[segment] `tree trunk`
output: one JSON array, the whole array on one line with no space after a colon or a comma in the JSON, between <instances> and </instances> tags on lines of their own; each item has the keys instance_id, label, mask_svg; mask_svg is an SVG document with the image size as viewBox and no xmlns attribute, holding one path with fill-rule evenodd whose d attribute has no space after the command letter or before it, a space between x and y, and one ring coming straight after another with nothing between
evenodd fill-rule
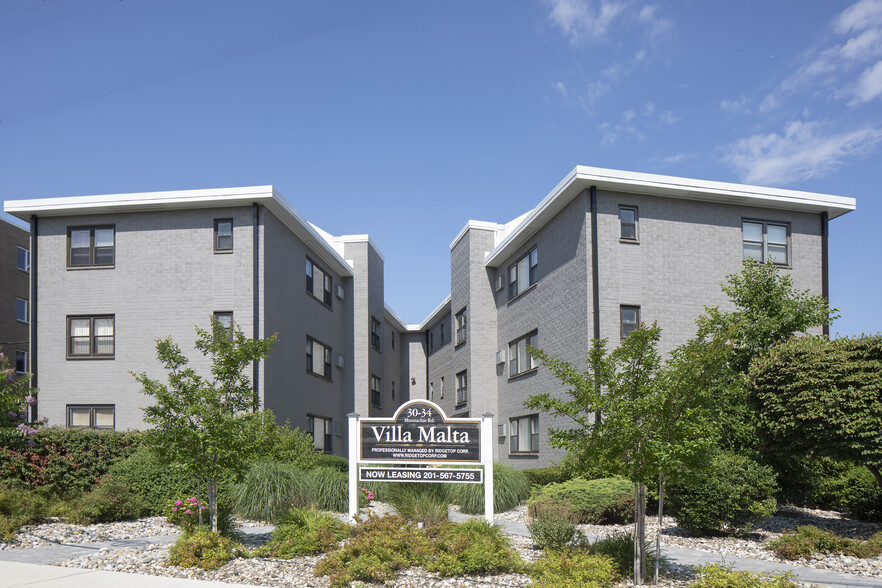
<instances>
[{"instance_id":1,"label":"tree trunk","mask_svg":"<svg viewBox=\"0 0 882 588\"><path fill-rule=\"evenodd\" d=\"M196 496L197 500L198 522L199 527L203 526L202 501L202 477L197 475L197 492Z\"/></svg>"},{"instance_id":2,"label":"tree trunk","mask_svg":"<svg viewBox=\"0 0 882 588\"><path fill-rule=\"evenodd\" d=\"M872 473L876 480L878 485L882 488L882 473L881 475L879 469L876 465L866 464L867 469Z\"/></svg>"},{"instance_id":3,"label":"tree trunk","mask_svg":"<svg viewBox=\"0 0 882 588\"><path fill-rule=\"evenodd\" d=\"M216 533L218 530L217 496L217 482L216 478L208 478L208 485L209 510L211 526L211 532Z\"/></svg>"},{"instance_id":4,"label":"tree trunk","mask_svg":"<svg viewBox=\"0 0 882 588\"><path fill-rule=\"evenodd\" d=\"M644 585L646 577L646 566L644 536L645 538L645 505L646 497L644 483L638 482L635 488L635 522L634 545L634 585Z\"/></svg>"},{"instance_id":5,"label":"tree trunk","mask_svg":"<svg viewBox=\"0 0 882 588\"><path fill-rule=\"evenodd\" d=\"M656 536L656 547L654 565L654 584L658 586L659 580L660 548L660 538L663 521L663 510L665 486L665 479L663 475L660 476L659 493L658 526Z\"/></svg>"}]
</instances>

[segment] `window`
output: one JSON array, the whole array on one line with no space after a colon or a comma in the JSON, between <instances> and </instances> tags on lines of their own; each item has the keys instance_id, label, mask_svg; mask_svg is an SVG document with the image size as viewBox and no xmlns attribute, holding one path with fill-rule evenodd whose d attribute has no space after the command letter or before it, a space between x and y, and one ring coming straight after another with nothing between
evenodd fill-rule
<instances>
[{"instance_id":1,"label":"window","mask_svg":"<svg viewBox=\"0 0 882 588\"><path fill-rule=\"evenodd\" d=\"M443 348L444 342L444 324L443 321L440 325L440 346L442 346Z\"/></svg>"},{"instance_id":2,"label":"window","mask_svg":"<svg viewBox=\"0 0 882 588\"><path fill-rule=\"evenodd\" d=\"M620 309L621 338L623 339L640 326L640 306L628 306L622 305Z\"/></svg>"},{"instance_id":3,"label":"window","mask_svg":"<svg viewBox=\"0 0 882 588\"><path fill-rule=\"evenodd\" d=\"M332 277L324 271L311 260L307 257L306 262L306 288L309 293L329 307L332 307Z\"/></svg>"},{"instance_id":4,"label":"window","mask_svg":"<svg viewBox=\"0 0 882 588\"><path fill-rule=\"evenodd\" d=\"M382 332L382 325L380 321L373 317L371 317L371 346L378 350L381 350Z\"/></svg>"},{"instance_id":5,"label":"window","mask_svg":"<svg viewBox=\"0 0 882 588\"><path fill-rule=\"evenodd\" d=\"M114 265L115 257L114 253L115 247L115 226L103 226L101 227L86 227L68 228L68 267L86 267L109 266Z\"/></svg>"},{"instance_id":6,"label":"window","mask_svg":"<svg viewBox=\"0 0 882 588\"><path fill-rule=\"evenodd\" d=\"M528 289L528 288L536 283L536 268L538 263L537 248L533 247L527 254L520 259L508 269L509 275L509 300L513 299Z\"/></svg>"},{"instance_id":7,"label":"window","mask_svg":"<svg viewBox=\"0 0 882 588\"><path fill-rule=\"evenodd\" d=\"M71 428L115 429L115 405L67 405L67 426Z\"/></svg>"},{"instance_id":8,"label":"window","mask_svg":"<svg viewBox=\"0 0 882 588\"><path fill-rule=\"evenodd\" d=\"M395 398L395 381L391 381L391 398L394 402Z\"/></svg>"},{"instance_id":9,"label":"window","mask_svg":"<svg viewBox=\"0 0 882 588\"><path fill-rule=\"evenodd\" d=\"M381 378L371 375L370 385L371 387L370 393L372 406L379 408L383 407L382 406L382 391Z\"/></svg>"},{"instance_id":10,"label":"window","mask_svg":"<svg viewBox=\"0 0 882 588\"><path fill-rule=\"evenodd\" d=\"M332 351L330 347L326 346L307 336L306 349L306 368L308 372L327 379L331 379L331 359Z\"/></svg>"},{"instance_id":11,"label":"window","mask_svg":"<svg viewBox=\"0 0 882 588\"><path fill-rule=\"evenodd\" d=\"M440 379L440 385L439 389L440 399L444 399L444 386L445 380L443 376Z\"/></svg>"},{"instance_id":12,"label":"window","mask_svg":"<svg viewBox=\"0 0 882 588\"><path fill-rule=\"evenodd\" d=\"M27 370L27 352L18 350L16 351L15 372L18 373L25 373Z\"/></svg>"},{"instance_id":13,"label":"window","mask_svg":"<svg viewBox=\"0 0 882 588\"><path fill-rule=\"evenodd\" d=\"M21 247L17 247L17 267L18 269L26 272L29 271L29 251Z\"/></svg>"},{"instance_id":14,"label":"window","mask_svg":"<svg viewBox=\"0 0 882 588\"><path fill-rule=\"evenodd\" d=\"M18 298L16 300L16 320L19 322L28 323L28 301Z\"/></svg>"},{"instance_id":15,"label":"window","mask_svg":"<svg viewBox=\"0 0 882 588\"><path fill-rule=\"evenodd\" d=\"M229 252L233 250L233 218L226 218L224 219L214 219L214 252Z\"/></svg>"},{"instance_id":16,"label":"window","mask_svg":"<svg viewBox=\"0 0 882 588\"><path fill-rule=\"evenodd\" d=\"M91 357L110 358L114 357L114 316L77 317L68 317L68 344L67 348L68 358L87 358Z\"/></svg>"},{"instance_id":17,"label":"window","mask_svg":"<svg viewBox=\"0 0 882 588\"><path fill-rule=\"evenodd\" d=\"M743 259L752 259L762 263L771 258L776 265L790 265L789 258L789 238L790 228L788 223L775 223L760 221L742 221L743 253Z\"/></svg>"},{"instance_id":18,"label":"window","mask_svg":"<svg viewBox=\"0 0 882 588\"><path fill-rule=\"evenodd\" d=\"M460 406L466 404L468 400L468 385L467 371L462 371L456 375L456 406Z\"/></svg>"},{"instance_id":19,"label":"window","mask_svg":"<svg viewBox=\"0 0 882 588\"><path fill-rule=\"evenodd\" d=\"M227 341L233 341L233 312L221 311L217 311L213 313L214 318L221 324L227 334Z\"/></svg>"},{"instance_id":20,"label":"window","mask_svg":"<svg viewBox=\"0 0 882 588\"><path fill-rule=\"evenodd\" d=\"M638 211L637 207L627 206L619 206L620 239L628 241L638 241L638 235L637 228L638 226Z\"/></svg>"},{"instance_id":21,"label":"window","mask_svg":"<svg viewBox=\"0 0 882 588\"><path fill-rule=\"evenodd\" d=\"M531 415L510 420L511 431L510 440L510 453L538 453L539 449L539 440L538 415Z\"/></svg>"},{"instance_id":22,"label":"window","mask_svg":"<svg viewBox=\"0 0 882 588\"><path fill-rule=\"evenodd\" d=\"M327 418L315 416L308 416L307 431L313 438L314 443L314 447L317 451L328 452L332 452L332 420Z\"/></svg>"},{"instance_id":23,"label":"window","mask_svg":"<svg viewBox=\"0 0 882 588\"><path fill-rule=\"evenodd\" d=\"M434 347L434 333L430 332L429 335L429 345L430 351L433 351Z\"/></svg>"},{"instance_id":24,"label":"window","mask_svg":"<svg viewBox=\"0 0 882 588\"><path fill-rule=\"evenodd\" d=\"M535 331L514 341L510 342L509 347L509 377L511 378L536 369L539 365L539 360L528 353L527 346L537 347L538 343L538 333Z\"/></svg>"},{"instance_id":25,"label":"window","mask_svg":"<svg viewBox=\"0 0 882 588\"><path fill-rule=\"evenodd\" d=\"M434 401L434 382L430 382L429 393L429 399L433 401Z\"/></svg>"},{"instance_id":26,"label":"window","mask_svg":"<svg viewBox=\"0 0 882 588\"><path fill-rule=\"evenodd\" d=\"M467 337L467 310L465 307L455 315L455 338L456 346L466 341Z\"/></svg>"},{"instance_id":27,"label":"window","mask_svg":"<svg viewBox=\"0 0 882 588\"><path fill-rule=\"evenodd\" d=\"M391 347L394 351L395 347L395 331L391 331Z\"/></svg>"}]
</instances>

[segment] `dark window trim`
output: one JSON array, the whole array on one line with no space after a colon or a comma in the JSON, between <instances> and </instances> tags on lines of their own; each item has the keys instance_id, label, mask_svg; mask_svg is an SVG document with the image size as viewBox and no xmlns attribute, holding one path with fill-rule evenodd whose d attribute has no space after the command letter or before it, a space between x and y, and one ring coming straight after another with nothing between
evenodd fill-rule
<instances>
[{"instance_id":1,"label":"dark window trim","mask_svg":"<svg viewBox=\"0 0 882 588\"><path fill-rule=\"evenodd\" d=\"M619 205L618 208L619 234L619 241L625 243L639 243L639 210L638 206L630 205ZM625 223L622 219L621 214L623 210L628 210L634 212L634 220L633 225L634 231L634 237L624 237L622 229L625 225L633 224L632 223Z\"/></svg>"},{"instance_id":2,"label":"dark window trim","mask_svg":"<svg viewBox=\"0 0 882 588\"><path fill-rule=\"evenodd\" d=\"M228 341L232 342L234 338L233 325L235 324L233 311L214 311L213 316L216 320L220 321L220 317L229 317L228 337L227 338Z\"/></svg>"},{"instance_id":3,"label":"dark window trim","mask_svg":"<svg viewBox=\"0 0 882 588\"><path fill-rule=\"evenodd\" d=\"M370 376L370 397L371 406L378 408L382 408L382 378L372 374ZM379 386L375 389L374 385L375 381ZM375 398L378 399L379 402L375 402Z\"/></svg>"},{"instance_id":4,"label":"dark window trim","mask_svg":"<svg viewBox=\"0 0 882 588\"><path fill-rule=\"evenodd\" d=\"M29 300L16 297L16 321L20 323L27 324L29 323ZM24 302L24 319L19 318L19 302Z\"/></svg>"},{"instance_id":5,"label":"dark window trim","mask_svg":"<svg viewBox=\"0 0 882 588\"><path fill-rule=\"evenodd\" d=\"M641 312L641 307L638 305L620 305L620 337L622 340L635 329L639 328L641 324L641 320L640 316ZM633 329L625 333L625 329L624 312L626 309L630 310L632 309L636 311L636 322Z\"/></svg>"},{"instance_id":6,"label":"dark window trim","mask_svg":"<svg viewBox=\"0 0 882 588\"><path fill-rule=\"evenodd\" d=\"M455 314L454 327L454 335L455 347L458 347L468 341L468 322L467 306L464 306L460 311ZM462 318L462 325L460 325L460 318Z\"/></svg>"},{"instance_id":7,"label":"dark window trim","mask_svg":"<svg viewBox=\"0 0 882 588\"><path fill-rule=\"evenodd\" d=\"M314 260L307 256L306 261L309 266L309 271L306 275L306 291L313 298L321 303L329 309L333 309L333 277L321 265L314 262ZM321 296L315 294L315 269L318 269L322 275Z\"/></svg>"},{"instance_id":8,"label":"dark window trim","mask_svg":"<svg viewBox=\"0 0 882 588\"><path fill-rule=\"evenodd\" d=\"M83 269L106 268L111 268L115 267L116 240L116 233L115 224L97 225L71 226L67 228L67 269ZM111 229L113 232L113 260L109 263L100 264L95 262L95 230ZM83 231L88 229L90 233L89 258L89 263L76 265L72 264L71 232L76 231Z\"/></svg>"},{"instance_id":9,"label":"dark window trim","mask_svg":"<svg viewBox=\"0 0 882 588\"><path fill-rule=\"evenodd\" d=\"M313 439L313 446L315 450L325 453L333 453L333 419L326 417L309 413L307 415L307 433L311 435ZM323 431L323 439L324 449L315 448L315 419L321 419L323 423L327 423L327 429L329 432Z\"/></svg>"},{"instance_id":10,"label":"dark window trim","mask_svg":"<svg viewBox=\"0 0 882 588\"><path fill-rule=\"evenodd\" d=\"M98 315L68 315L66 318L66 351L65 355L67 360L89 360L98 359L102 360L115 358L115 340L116 336L115 319L115 314L102 314ZM90 354L71 354L71 321L79 319L90 319L89 336L90 339L89 344ZM96 319L111 319L113 322L113 352L110 354L98 354L94 352L95 348L95 344L94 323Z\"/></svg>"},{"instance_id":11,"label":"dark window trim","mask_svg":"<svg viewBox=\"0 0 882 588\"><path fill-rule=\"evenodd\" d=\"M27 373L27 367L28 351L16 350L15 367L14 365L15 373L20 374ZM22 356L21 365L22 369L19 369L19 357Z\"/></svg>"},{"instance_id":12,"label":"dark window trim","mask_svg":"<svg viewBox=\"0 0 882 588\"><path fill-rule=\"evenodd\" d=\"M20 246L16 246L16 266L18 270L26 273L30 273L30 254L29 250ZM19 264L20 253L24 251L25 261L25 267L21 267Z\"/></svg>"},{"instance_id":13,"label":"dark window trim","mask_svg":"<svg viewBox=\"0 0 882 588\"><path fill-rule=\"evenodd\" d=\"M66 407L66 427L69 428L84 429L115 430L115 404L68 404ZM89 409L90 413L90 424L88 427L80 426L75 426L71 424L72 418L71 420L72 409ZM113 425L109 427L105 426L99 426L95 425L95 409L105 409L109 408L113 410Z\"/></svg>"},{"instance_id":14,"label":"dark window trim","mask_svg":"<svg viewBox=\"0 0 882 588\"><path fill-rule=\"evenodd\" d=\"M459 408L468 404L468 370L464 370L456 374L455 404L455 408ZM465 380L465 387L460 386L462 376ZM464 391L462 399L461 396L461 391Z\"/></svg>"},{"instance_id":15,"label":"dark window trim","mask_svg":"<svg viewBox=\"0 0 882 588\"><path fill-rule=\"evenodd\" d=\"M511 418L509 420L509 455L538 455L539 451L539 428L538 421L539 417L538 413L533 413ZM520 439L519 430L513 423L525 419L535 420L536 424L536 433L531 433L530 446L530 450L524 451L511 448L516 446L515 439ZM536 436L536 450L533 449L533 436Z\"/></svg>"},{"instance_id":16,"label":"dark window trim","mask_svg":"<svg viewBox=\"0 0 882 588\"><path fill-rule=\"evenodd\" d=\"M505 276L507 282L508 302L510 303L516 300L535 287L538 282L537 270L538 264L538 245L534 245L523 255L518 257L516 261L508 266ZM513 268L517 275L517 266L527 257L528 285L523 290L516 293L513 292L513 286L516 286L519 280L518 275L513 282L511 279L511 272ZM536 252L536 265L530 265L529 258Z\"/></svg>"},{"instance_id":17,"label":"dark window trim","mask_svg":"<svg viewBox=\"0 0 882 588\"><path fill-rule=\"evenodd\" d=\"M312 337L307 335L307 345L310 346L307 355L306 371L310 374L328 381L332 381L332 363L333 354L332 347L327 345L320 341ZM322 363L325 374L317 373L310 368L310 363L314 356L314 344L321 346L325 352L325 356Z\"/></svg>"},{"instance_id":18,"label":"dark window trim","mask_svg":"<svg viewBox=\"0 0 882 588\"><path fill-rule=\"evenodd\" d=\"M538 370L538 366L520 370L521 365L517 365L519 370L513 374L511 370L512 361L512 357L508 357L507 365L508 369L508 380L519 378L525 375L537 372ZM511 356L511 349L512 345L517 345L520 341L536 337L538 337L538 329L534 329L534 330L509 342L507 351ZM527 356L530 360L530 363L532 363L533 356L528 353ZM516 355L514 359L518 359ZM538 365L538 359L536 359L537 363Z\"/></svg>"},{"instance_id":19,"label":"dark window trim","mask_svg":"<svg viewBox=\"0 0 882 588\"><path fill-rule=\"evenodd\" d=\"M770 225L782 227L786 227L786 247L787 263L774 262L776 267L787 268L792 268L792 244L791 223L786 221L781 221L763 220L752 218L741 218L742 244L742 261L744 258L744 243L758 243L755 241L749 241L744 238L744 224L745 222L763 225L763 239L761 243L763 254L763 260L753 260L764 264L768 257L768 234L767 227Z\"/></svg>"},{"instance_id":20,"label":"dark window trim","mask_svg":"<svg viewBox=\"0 0 882 588\"><path fill-rule=\"evenodd\" d=\"M382 337L383 327L382 322L377 319L372 315L370 318L370 343L372 348L378 351L382 352ZM375 332L375 325L377 329Z\"/></svg>"},{"instance_id":21,"label":"dark window trim","mask_svg":"<svg viewBox=\"0 0 882 588\"><path fill-rule=\"evenodd\" d=\"M218 218L214 219L213 238L213 251L216 253L232 253L234 249L234 219L230 217L226 218ZM230 242L228 247L221 247L219 244L219 238L227 235L221 235L219 232L219 224L225 222L230 222L230 231L229 236Z\"/></svg>"}]
</instances>

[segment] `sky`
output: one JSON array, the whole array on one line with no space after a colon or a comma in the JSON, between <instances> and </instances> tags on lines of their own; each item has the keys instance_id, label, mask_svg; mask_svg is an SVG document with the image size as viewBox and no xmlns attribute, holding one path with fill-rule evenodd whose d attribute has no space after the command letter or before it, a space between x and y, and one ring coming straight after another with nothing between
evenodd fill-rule
<instances>
[{"instance_id":1,"label":"sky","mask_svg":"<svg viewBox=\"0 0 882 588\"><path fill-rule=\"evenodd\" d=\"M385 301L406 323L420 323L450 292L449 245L469 219L504 223L533 208L576 165L804 190L856 198L858 209L830 223L831 302L842 313L831 332L843 335L882 332L879 226L882 208L879 195L882 143L882 0L744 0L740 2L596 0L367 1L219 0L3 0L0 4L0 200L272 184L306 219L334 235L369 233L385 257Z\"/></svg>"}]
</instances>

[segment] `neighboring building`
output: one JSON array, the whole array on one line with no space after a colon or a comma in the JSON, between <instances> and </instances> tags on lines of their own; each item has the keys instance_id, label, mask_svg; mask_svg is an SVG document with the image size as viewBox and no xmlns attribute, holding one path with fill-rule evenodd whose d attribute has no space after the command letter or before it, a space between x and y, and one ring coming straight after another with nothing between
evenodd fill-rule
<instances>
[{"instance_id":1,"label":"neighboring building","mask_svg":"<svg viewBox=\"0 0 882 588\"><path fill-rule=\"evenodd\" d=\"M540 391L564 394L566 390L525 351L529 344L577 364L584 360L592 337L608 338L612 347L639 323L657 321L663 330L661 349L664 353L691 337L704 305L728 305L719 285L746 257L773 258L792 275L796 287L827 296L827 222L855 208L854 199L792 191L582 167L577 167L533 210L506 224L469 221L451 245L451 292L421 325L405 325L384 302L383 256L367 235L335 237L304 221L271 187L118 195L7 202L6 211L31 222L35 291L31 362L40 379L39 412L53 423L126 429L142 426L141 409L145 401L129 371L163 375L154 355L154 338L171 336L185 348L193 341L193 325L207 326L211 314L236 322L250 337L280 336L271 356L255 368L253 377L261 401L278 416L312 432L318 449L345 454L346 413L387 417L408 398L429 398L453 416L496 414L498 459L523 467L540 467L563 457L547 445L548 429L568 424L522 408L524 399Z\"/></svg>"},{"instance_id":2,"label":"neighboring building","mask_svg":"<svg viewBox=\"0 0 882 588\"><path fill-rule=\"evenodd\" d=\"M29 371L28 360L29 338L29 308L30 304L29 293L29 235L28 231L0 217L0 352L4 353L17 373L23 374Z\"/></svg>"}]
</instances>

